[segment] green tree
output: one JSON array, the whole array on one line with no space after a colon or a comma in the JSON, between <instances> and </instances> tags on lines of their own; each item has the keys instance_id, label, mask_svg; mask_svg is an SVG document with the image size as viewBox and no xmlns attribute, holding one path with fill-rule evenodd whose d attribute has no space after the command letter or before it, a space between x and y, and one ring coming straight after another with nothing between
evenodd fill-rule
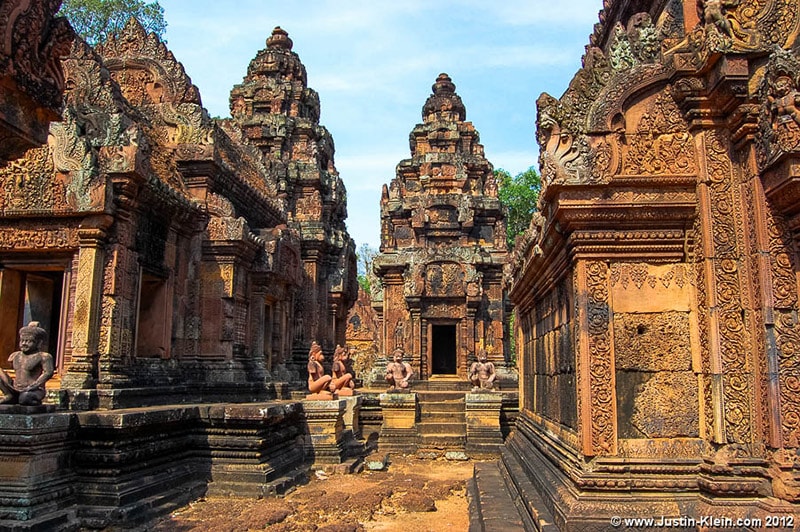
<instances>
[{"instance_id":1,"label":"green tree","mask_svg":"<svg viewBox=\"0 0 800 532\"><path fill-rule=\"evenodd\" d=\"M359 247L356 253L357 261L357 277L359 286L368 293L370 292L370 286L369 275L374 257L378 254L378 251L367 243L363 243Z\"/></svg>"},{"instance_id":2,"label":"green tree","mask_svg":"<svg viewBox=\"0 0 800 532\"><path fill-rule=\"evenodd\" d=\"M498 197L506 209L507 239L509 246L513 246L515 237L526 230L536 208L542 181L534 166L514 177L508 171L501 169L495 170L494 175L498 185Z\"/></svg>"},{"instance_id":3,"label":"green tree","mask_svg":"<svg viewBox=\"0 0 800 532\"><path fill-rule=\"evenodd\" d=\"M135 17L148 32L153 32L163 39L167 24L164 18L164 11L157 0L149 3L142 0L64 0L58 15L66 16L76 32L80 35L92 46L105 41L109 34L119 33L130 18Z\"/></svg>"}]
</instances>

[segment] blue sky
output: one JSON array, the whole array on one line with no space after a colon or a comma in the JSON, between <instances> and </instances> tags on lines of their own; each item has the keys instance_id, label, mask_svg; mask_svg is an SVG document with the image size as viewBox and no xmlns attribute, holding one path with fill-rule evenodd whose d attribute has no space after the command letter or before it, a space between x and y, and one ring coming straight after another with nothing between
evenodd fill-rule
<instances>
[{"instance_id":1,"label":"blue sky","mask_svg":"<svg viewBox=\"0 0 800 532\"><path fill-rule=\"evenodd\" d=\"M165 36L170 49L199 88L203 103L212 116L229 117L228 97L232 86L241 82L250 61L264 45L275 25L287 30L307 71L309 86L320 94L322 123L334 136L336 166L348 191L348 228L358 247L364 243L379 247L379 201L382 184L390 182L401 159L410 157L408 134L421 119L421 109L439 72L449 73L480 136L490 163L516 174L537 163L538 151L535 140L535 102L542 91L560 97L580 65L581 56L602 4L602 0L508 0L496 3L479 0L238 0L234 1L160 0L168 26Z\"/></svg>"}]
</instances>

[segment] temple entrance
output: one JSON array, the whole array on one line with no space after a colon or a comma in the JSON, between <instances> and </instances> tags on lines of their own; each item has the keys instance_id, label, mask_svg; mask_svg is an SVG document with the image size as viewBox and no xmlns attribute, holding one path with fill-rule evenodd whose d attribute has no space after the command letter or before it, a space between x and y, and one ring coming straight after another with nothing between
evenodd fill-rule
<instances>
[{"instance_id":1,"label":"temple entrance","mask_svg":"<svg viewBox=\"0 0 800 532\"><path fill-rule=\"evenodd\" d=\"M456 346L456 325L432 325L432 331L431 338L432 346L431 350L432 356L432 373L438 375L445 375L456 374L457 367L456 356L457 351Z\"/></svg>"},{"instance_id":2,"label":"temple entrance","mask_svg":"<svg viewBox=\"0 0 800 532\"><path fill-rule=\"evenodd\" d=\"M62 307L64 302L65 271L54 266L52 270L28 269L26 265L18 268L6 267L0 270L0 322L4 323L0 335L0 352L4 353L0 361L0 366L7 369L11 367L6 355L18 350L18 329L32 321L36 321L47 331L49 339L42 349L53 354L58 368L61 362L62 342L59 335L63 327L62 319L64 315Z\"/></svg>"}]
</instances>

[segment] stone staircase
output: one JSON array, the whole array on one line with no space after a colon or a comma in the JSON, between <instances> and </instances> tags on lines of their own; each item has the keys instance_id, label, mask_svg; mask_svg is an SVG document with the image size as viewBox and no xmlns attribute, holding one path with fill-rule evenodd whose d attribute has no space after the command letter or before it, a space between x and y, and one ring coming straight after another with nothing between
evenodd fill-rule
<instances>
[{"instance_id":1,"label":"stone staircase","mask_svg":"<svg viewBox=\"0 0 800 532\"><path fill-rule=\"evenodd\" d=\"M501 460L475 463L473 477L467 483L467 496L469 505L470 521L469 532L559 532L553 516L525 473L522 465L508 449L504 448L501 452ZM596 530L606 530L605 526Z\"/></svg>"},{"instance_id":2,"label":"stone staircase","mask_svg":"<svg viewBox=\"0 0 800 532\"><path fill-rule=\"evenodd\" d=\"M451 451L464 451L466 446L465 392L455 391L418 391L419 411L419 420L417 424L418 452L427 453L437 453Z\"/></svg>"}]
</instances>

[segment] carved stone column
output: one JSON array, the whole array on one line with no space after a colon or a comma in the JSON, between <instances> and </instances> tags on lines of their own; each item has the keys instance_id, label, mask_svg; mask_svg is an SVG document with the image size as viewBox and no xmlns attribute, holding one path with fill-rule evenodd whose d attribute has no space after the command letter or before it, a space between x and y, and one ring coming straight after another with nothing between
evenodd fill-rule
<instances>
[{"instance_id":1,"label":"carved stone column","mask_svg":"<svg viewBox=\"0 0 800 532\"><path fill-rule=\"evenodd\" d=\"M107 215L95 215L85 218L79 228L80 247L79 251L75 299L75 309L73 317L72 357L61 382L62 388L77 389L93 388L97 382L96 356L98 352L99 322L102 291L104 252L103 248L108 229L114 219Z\"/></svg>"}]
</instances>

